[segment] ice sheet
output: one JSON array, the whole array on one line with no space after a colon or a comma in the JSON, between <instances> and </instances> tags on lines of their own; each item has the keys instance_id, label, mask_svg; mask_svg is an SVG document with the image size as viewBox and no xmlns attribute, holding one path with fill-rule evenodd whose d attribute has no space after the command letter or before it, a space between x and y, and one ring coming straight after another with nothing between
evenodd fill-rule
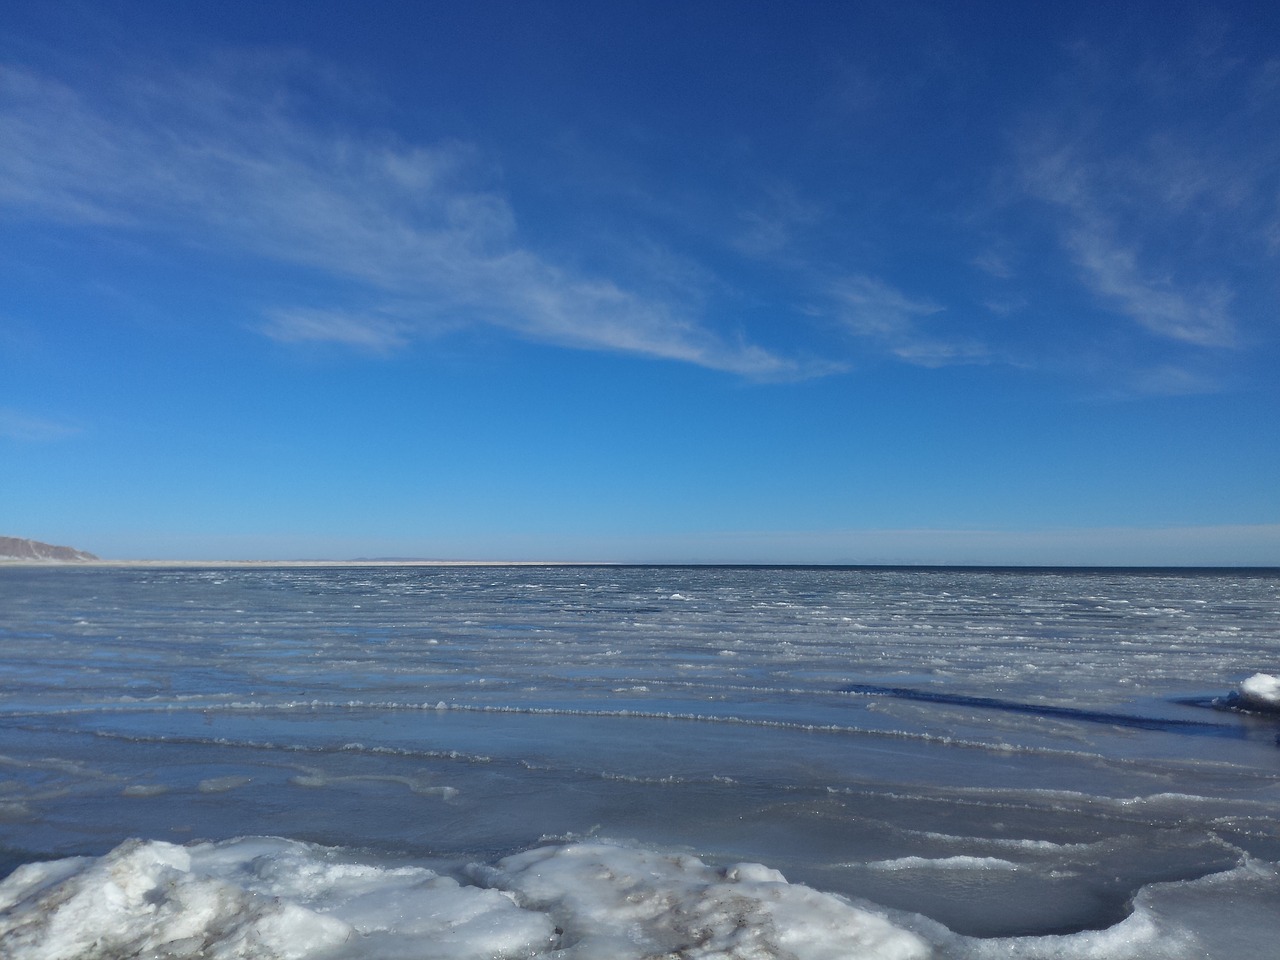
<instances>
[{"instance_id":1,"label":"ice sheet","mask_svg":"<svg viewBox=\"0 0 1280 960\"><path fill-rule=\"evenodd\" d=\"M639 960L678 956L695 960L847 960L923 960L927 958L1168 958L1266 956L1280 934L1280 881L1274 867L1250 859L1228 871L1192 881L1152 885L1139 892L1130 915L1108 929L1061 936L984 939L961 937L922 917L892 913L796 884L768 866L743 862L717 868L687 854L600 842L547 845L488 864L460 866L461 882L422 866L362 861L354 853L274 838L243 838L188 846L130 840L101 858L76 858L24 866L0 885L0 952L11 960L78 960L199 957L211 960L355 960L359 958L463 960L544 956L565 960ZM945 868L989 869L977 861Z\"/></svg>"},{"instance_id":2,"label":"ice sheet","mask_svg":"<svg viewBox=\"0 0 1280 960\"><path fill-rule=\"evenodd\" d=\"M1235 685L1268 694L1261 670L1280 660L1280 574L1261 572L521 568L120 570L0 570L0 872L83 854L80 866L27 868L79 904L102 905L111 856L146 882L137 917L119 919L121 943L150 935L144 914L181 932L199 911L229 910L194 938L265 944L304 913L388 952L413 935L418 898L457 898L436 913L480 944L490 911L524 910L552 937L574 936L570 914L595 911L622 930L626 895L657 910L629 931L655 951L705 918L708 942L735 949L723 905L750 888L749 927L778 933L815 904L841 903L842 930L875 930L875 917L946 956L1231 956L1273 934L1280 841L1280 771L1271 714L1204 709ZM625 884L595 887L568 865L602 855ZM556 872L560 887L534 895L533 868ZM283 875L321 878L313 888L285 890ZM406 918L377 920L376 900ZM248 840L217 846L244 834L307 841ZM516 952L553 949L521 940Z\"/></svg>"}]
</instances>

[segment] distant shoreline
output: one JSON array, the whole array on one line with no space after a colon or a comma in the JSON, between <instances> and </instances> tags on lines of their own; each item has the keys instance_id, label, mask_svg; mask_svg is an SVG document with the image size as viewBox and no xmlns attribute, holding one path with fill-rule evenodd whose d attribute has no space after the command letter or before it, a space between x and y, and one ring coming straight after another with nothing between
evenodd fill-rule
<instances>
[{"instance_id":1,"label":"distant shoreline","mask_svg":"<svg viewBox=\"0 0 1280 960\"><path fill-rule=\"evenodd\" d=\"M606 561L479 560L393 559L315 560L170 560L166 559L73 561L0 558L1 567L142 568L171 567L186 568L267 567L440 567L461 566L494 567L546 566L616 566L620 564Z\"/></svg>"},{"instance_id":2,"label":"distant shoreline","mask_svg":"<svg viewBox=\"0 0 1280 960\"><path fill-rule=\"evenodd\" d=\"M488 568L578 567L587 568L696 568L942 571L1048 573L1140 573L1163 574L1224 573L1280 573L1280 565L1236 564L1141 565L930 563L805 563L692 561L660 562L579 560L487 560L401 559L193 560L189 559L65 560L14 558L0 558L0 568L116 569L287 569L390 568L438 568L459 567Z\"/></svg>"}]
</instances>

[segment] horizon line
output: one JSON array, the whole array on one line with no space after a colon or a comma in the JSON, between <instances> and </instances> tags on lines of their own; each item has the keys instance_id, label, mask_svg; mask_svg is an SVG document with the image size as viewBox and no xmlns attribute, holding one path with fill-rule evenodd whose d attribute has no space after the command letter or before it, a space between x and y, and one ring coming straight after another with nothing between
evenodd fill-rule
<instances>
[{"instance_id":1,"label":"horizon line","mask_svg":"<svg viewBox=\"0 0 1280 960\"><path fill-rule=\"evenodd\" d=\"M471 559L452 559L397 557L236 559L152 558L73 560L0 558L0 567L117 568L142 567L313 567L317 568L356 567L563 567L788 569L1017 570L1021 571L1094 570L1139 571L1280 571L1280 564L1220 563L1176 563L1154 564L1115 563L1052 563L897 561L730 561L694 560L667 561Z\"/></svg>"}]
</instances>

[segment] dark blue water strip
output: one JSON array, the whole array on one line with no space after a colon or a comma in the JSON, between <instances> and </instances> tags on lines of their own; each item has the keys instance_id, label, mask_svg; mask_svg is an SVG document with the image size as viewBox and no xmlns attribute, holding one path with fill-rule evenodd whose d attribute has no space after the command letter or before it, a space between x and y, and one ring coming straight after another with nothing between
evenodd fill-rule
<instances>
[{"instance_id":1,"label":"dark blue water strip","mask_svg":"<svg viewBox=\"0 0 1280 960\"><path fill-rule=\"evenodd\" d=\"M1199 736L1211 736L1238 739L1248 739L1248 732L1240 727L1202 721L1150 717L1041 704L1032 704L987 697L944 693L920 689L863 684L852 684L841 688L840 692L944 704L974 707L1038 716L1051 717L1131 728Z\"/></svg>"}]
</instances>

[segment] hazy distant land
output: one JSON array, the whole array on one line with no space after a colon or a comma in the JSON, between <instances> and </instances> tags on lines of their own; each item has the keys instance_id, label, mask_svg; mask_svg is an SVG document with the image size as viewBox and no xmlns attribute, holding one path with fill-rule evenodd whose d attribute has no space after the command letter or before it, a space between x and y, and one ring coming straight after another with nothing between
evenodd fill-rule
<instances>
[{"instance_id":1,"label":"hazy distant land","mask_svg":"<svg viewBox=\"0 0 1280 960\"><path fill-rule=\"evenodd\" d=\"M37 562L98 562L100 558L91 553L67 546L54 545L34 540L14 537L0 536L0 561Z\"/></svg>"},{"instance_id":2,"label":"hazy distant land","mask_svg":"<svg viewBox=\"0 0 1280 960\"><path fill-rule=\"evenodd\" d=\"M231 566L310 566L321 567L344 566L529 566L596 565L589 561L584 564L577 562L567 563L559 561L465 560L390 557L386 558L241 560L177 559L104 559L92 553L67 546L54 545L30 539L0 536L0 564L50 564L65 563L122 566L222 567Z\"/></svg>"}]
</instances>

